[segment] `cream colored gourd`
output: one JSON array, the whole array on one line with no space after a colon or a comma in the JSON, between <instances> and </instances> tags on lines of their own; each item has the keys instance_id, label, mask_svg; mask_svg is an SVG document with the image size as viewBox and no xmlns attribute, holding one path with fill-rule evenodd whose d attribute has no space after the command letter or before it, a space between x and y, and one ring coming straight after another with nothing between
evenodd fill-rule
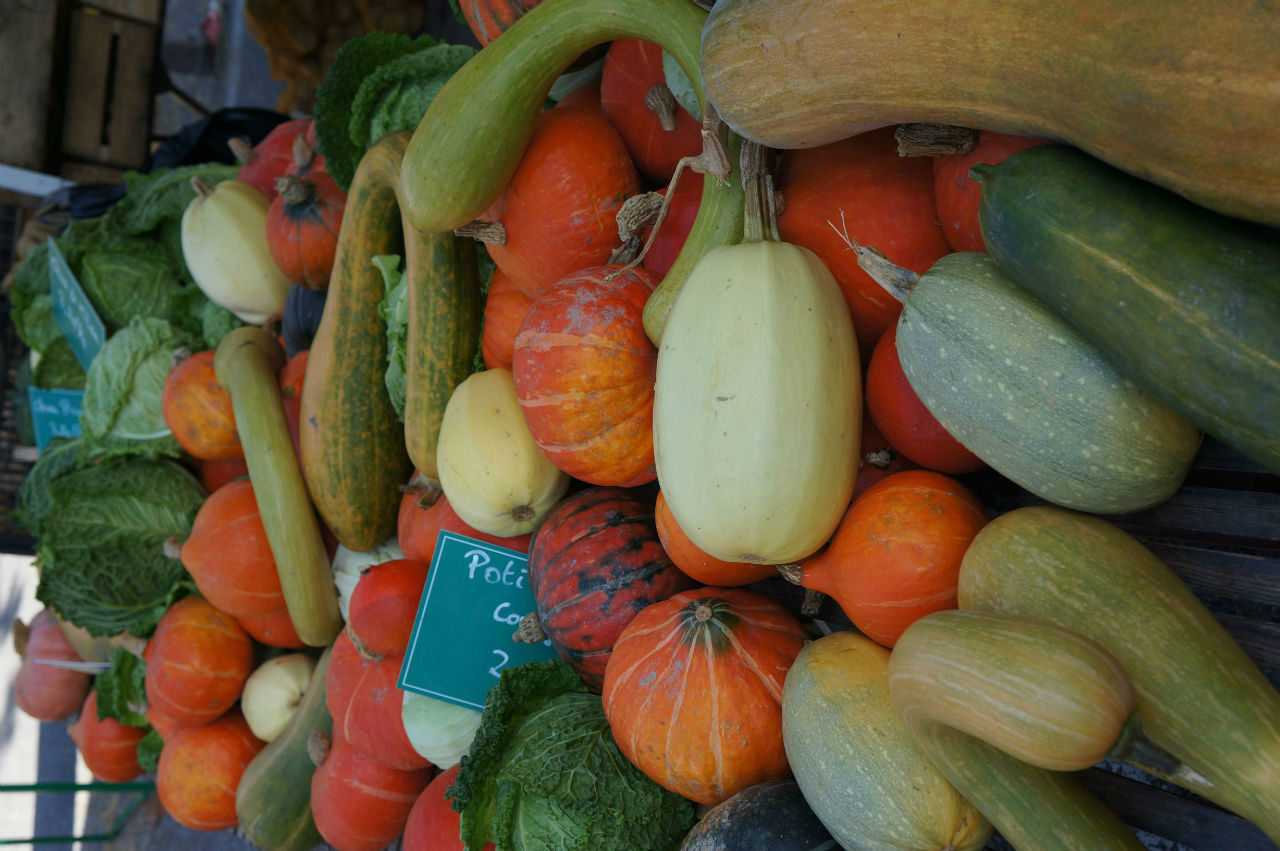
<instances>
[{"instance_id":1,"label":"cream colored gourd","mask_svg":"<svg viewBox=\"0 0 1280 851\"><path fill-rule=\"evenodd\" d=\"M266 222L269 201L259 190L235 180L226 180L211 188L196 178L191 181L198 194L185 209L181 222L181 242L185 261L197 286L215 303L229 310L249 324L261 324L281 317L291 281L280 269L269 250L266 237Z\"/></svg>"},{"instance_id":2,"label":"cream colored gourd","mask_svg":"<svg viewBox=\"0 0 1280 851\"><path fill-rule=\"evenodd\" d=\"M805 645L786 675L782 702L783 735L788 760L796 780L811 809L844 848L975 851L985 847L992 826L931 763L897 715L889 695L888 672L890 651L855 631L835 632Z\"/></svg>"},{"instance_id":3,"label":"cream colored gourd","mask_svg":"<svg viewBox=\"0 0 1280 851\"><path fill-rule=\"evenodd\" d=\"M492 369L472 374L455 388L446 406L440 426L437 453L440 486L457 515L475 529L502 537L530 533L566 492L570 478L552 464L536 444L526 424L517 397L511 371L503 369Z\"/></svg>"},{"instance_id":4,"label":"cream colored gourd","mask_svg":"<svg viewBox=\"0 0 1280 851\"><path fill-rule=\"evenodd\" d=\"M817 256L805 248L776 241L776 228L759 220L773 210L772 200L748 186L746 239L742 244L717 247L706 254L691 273L673 307L659 347L654 404L654 436L657 473L662 492L681 529L702 550L724 561L778 564L795 561L816 551L831 536L851 499L860 436L861 374L852 322L834 277ZM756 170L744 164L744 176Z\"/></svg>"}]
</instances>

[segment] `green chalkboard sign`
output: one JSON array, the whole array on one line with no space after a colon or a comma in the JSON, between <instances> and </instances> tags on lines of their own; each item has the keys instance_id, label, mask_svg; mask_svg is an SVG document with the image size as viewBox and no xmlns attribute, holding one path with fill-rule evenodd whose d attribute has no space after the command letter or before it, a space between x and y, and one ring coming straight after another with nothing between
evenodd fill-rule
<instances>
[{"instance_id":1,"label":"green chalkboard sign","mask_svg":"<svg viewBox=\"0 0 1280 851\"><path fill-rule=\"evenodd\" d=\"M28 400L33 422L37 448L41 452L53 438L74 438L79 436L81 432L80 418L82 411L83 390L47 389L28 386Z\"/></svg>"},{"instance_id":2,"label":"green chalkboard sign","mask_svg":"<svg viewBox=\"0 0 1280 851\"><path fill-rule=\"evenodd\" d=\"M441 530L407 651L403 661L398 685L402 689L477 709L483 709L485 698L505 667L558 658L549 641L533 645L515 642L512 637L521 618L536 608L528 583L526 554Z\"/></svg>"},{"instance_id":3,"label":"green chalkboard sign","mask_svg":"<svg viewBox=\"0 0 1280 851\"><path fill-rule=\"evenodd\" d=\"M52 307L56 323L68 341L78 361L86 371L105 341L105 326L52 238L49 242L49 278Z\"/></svg>"}]
</instances>

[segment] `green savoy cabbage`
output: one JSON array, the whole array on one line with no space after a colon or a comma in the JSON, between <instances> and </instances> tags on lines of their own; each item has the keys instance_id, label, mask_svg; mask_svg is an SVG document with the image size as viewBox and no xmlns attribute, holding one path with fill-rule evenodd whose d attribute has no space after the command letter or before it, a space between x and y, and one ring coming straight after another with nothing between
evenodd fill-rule
<instances>
[{"instance_id":1,"label":"green savoy cabbage","mask_svg":"<svg viewBox=\"0 0 1280 851\"><path fill-rule=\"evenodd\" d=\"M407 278L400 266L401 260L398 255L378 255L371 260L383 275L385 290L384 297L379 306L379 312L385 323L388 342L385 382L392 405L399 419L403 422L407 388L406 369L406 355L408 340L408 295Z\"/></svg>"},{"instance_id":2,"label":"green savoy cabbage","mask_svg":"<svg viewBox=\"0 0 1280 851\"><path fill-rule=\"evenodd\" d=\"M479 730L453 784L446 793L461 816L461 837L470 851L492 841L498 850L539 848L549 851L593 851L619 848L664 851L677 847L695 820L694 804L652 781L623 756L614 739L599 696L590 693L580 677L562 660L528 663L504 670L488 694Z\"/></svg>"}]
</instances>

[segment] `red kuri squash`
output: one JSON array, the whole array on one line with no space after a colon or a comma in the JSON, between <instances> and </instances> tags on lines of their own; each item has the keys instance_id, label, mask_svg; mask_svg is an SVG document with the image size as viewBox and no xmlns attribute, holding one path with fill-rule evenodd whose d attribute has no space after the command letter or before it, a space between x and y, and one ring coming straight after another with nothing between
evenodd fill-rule
<instances>
[{"instance_id":1,"label":"red kuri squash","mask_svg":"<svg viewBox=\"0 0 1280 851\"><path fill-rule=\"evenodd\" d=\"M491 279L485 304L481 345L481 352L486 368L511 368L515 337L534 300L516 287L501 269L496 269Z\"/></svg>"},{"instance_id":2,"label":"red kuri squash","mask_svg":"<svg viewBox=\"0 0 1280 851\"><path fill-rule=\"evenodd\" d=\"M294 649L299 649L307 646L298 634L286 607L279 610L262 616L241 616L236 619L244 629L253 639L267 646Z\"/></svg>"},{"instance_id":3,"label":"red kuri squash","mask_svg":"<svg viewBox=\"0 0 1280 851\"><path fill-rule=\"evenodd\" d=\"M782 239L815 251L837 279L852 314L863 363L869 358L876 341L901 312L901 304L861 269L847 239L875 247L895 263L922 273L951 249L937 220L930 159L898 156L893 127L884 127L819 147L786 151L779 159L775 182L786 203L777 223Z\"/></svg>"},{"instance_id":4,"label":"red kuri squash","mask_svg":"<svg viewBox=\"0 0 1280 851\"><path fill-rule=\"evenodd\" d=\"M192 726L208 723L222 715L236 702L255 662L252 641L233 616L218 609L203 597L189 596L175 603L162 617L144 652L146 663L145 689L148 703L177 723Z\"/></svg>"},{"instance_id":5,"label":"red kuri squash","mask_svg":"<svg viewBox=\"0 0 1280 851\"><path fill-rule=\"evenodd\" d=\"M230 144L233 152L241 166L236 179L255 188L270 200L276 197L275 181L294 163L293 148L294 140L301 135L314 143L314 128L311 119L293 119L277 125L255 146L242 139L233 139Z\"/></svg>"},{"instance_id":6,"label":"red kuri squash","mask_svg":"<svg viewBox=\"0 0 1280 851\"><path fill-rule=\"evenodd\" d=\"M644 303L660 280L642 268L632 269L609 281L606 276L622 267L615 265L589 267L562 279L535 300L515 339L512 368L517 396L529 430L541 450L557 467L573 477L595 485L631 487L656 479L653 449L653 408L657 350L645 333L642 320Z\"/></svg>"},{"instance_id":7,"label":"red kuri squash","mask_svg":"<svg viewBox=\"0 0 1280 851\"><path fill-rule=\"evenodd\" d=\"M517 288L532 298L567 275L587 267L605 263L618 243L616 215L624 200L640 191L639 177L621 138L602 115L586 109L549 109L539 116L524 154L514 174L488 215L496 214L506 233L503 242L486 242L491 257Z\"/></svg>"},{"instance_id":8,"label":"red kuri squash","mask_svg":"<svg viewBox=\"0 0 1280 851\"><path fill-rule=\"evenodd\" d=\"M745 787L790 775L782 734L781 703L785 676L808 638L801 622L777 601L749 589L709 587L682 592L642 610L621 633L606 669L602 699L612 732L623 754L655 782L698 803L714 806Z\"/></svg>"},{"instance_id":9,"label":"red kuri squash","mask_svg":"<svg viewBox=\"0 0 1280 851\"><path fill-rule=\"evenodd\" d=\"M435 487L431 487L420 473L415 471L404 491L399 510L397 526L397 539L404 557L430 564L433 558L439 532L448 531L527 554L532 537L531 533L510 537L502 537L479 531L465 523L451 507L446 496Z\"/></svg>"},{"instance_id":10,"label":"red kuri squash","mask_svg":"<svg viewBox=\"0 0 1280 851\"><path fill-rule=\"evenodd\" d=\"M260 617L272 615L286 606L276 564L266 534L251 481L247 478L230 482L211 494L199 508L189 536L180 548L180 558L206 600L220 610L236 617Z\"/></svg>"},{"instance_id":11,"label":"red kuri squash","mask_svg":"<svg viewBox=\"0 0 1280 851\"><path fill-rule=\"evenodd\" d=\"M612 647L625 626L646 607L694 585L671 561L661 545L654 523L654 502L624 488L586 488L560 502L546 517L534 537L528 564L529 586L535 599L537 628L530 636L537 641L545 634L558 654L573 667L593 691L599 692ZM533 619L528 619L521 629L533 628Z\"/></svg>"},{"instance_id":12,"label":"red kuri squash","mask_svg":"<svg viewBox=\"0 0 1280 851\"><path fill-rule=\"evenodd\" d=\"M96 691L89 691L82 705L78 719L70 728L70 736L75 743L86 766L95 777L105 782L122 783L135 779L143 773L137 758L137 746L146 733L146 728L125 725L112 718L98 719Z\"/></svg>"},{"instance_id":13,"label":"red kuri squash","mask_svg":"<svg viewBox=\"0 0 1280 851\"><path fill-rule=\"evenodd\" d=\"M666 83L662 48L655 43L637 39L617 39L608 47L601 73L601 104L605 116L619 133L639 171L651 180L663 184L668 183L681 157L698 155L702 151L701 122L677 103Z\"/></svg>"},{"instance_id":14,"label":"red kuri squash","mask_svg":"<svg viewBox=\"0 0 1280 851\"><path fill-rule=\"evenodd\" d=\"M932 612L956 608L959 568L970 543L989 518L979 500L959 482L943 474L924 470L908 470L891 475L869 489L853 502L827 547L800 564L782 570L787 577L809 589L831 595L858 629L882 646L892 648L903 631L916 620Z\"/></svg>"},{"instance_id":15,"label":"red kuri squash","mask_svg":"<svg viewBox=\"0 0 1280 851\"><path fill-rule=\"evenodd\" d=\"M179 823L193 830L212 831L235 827L239 822L235 807L236 791L247 765L266 744L254 736L239 709L235 707L214 721L198 726L177 728L166 738L157 769L156 788L164 809Z\"/></svg>"},{"instance_id":16,"label":"red kuri squash","mask_svg":"<svg viewBox=\"0 0 1280 851\"><path fill-rule=\"evenodd\" d=\"M1034 137L1016 136L988 131L979 131L977 144L968 152L932 158L936 206L947 240L955 251L983 251L987 248L981 234L978 213L981 196L981 186L969 176L969 168L978 163L997 164L1016 151L1033 146L1054 143L1049 140Z\"/></svg>"},{"instance_id":17,"label":"red kuri squash","mask_svg":"<svg viewBox=\"0 0 1280 851\"><path fill-rule=\"evenodd\" d=\"M445 796L445 792L454 782L461 766L454 765L432 779L414 804L405 827L402 843L402 851L464 851L465 847L460 836L460 814L453 810L449 800ZM493 851L494 845L490 842L483 846L482 851Z\"/></svg>"},{"instance_id":18,"label":"red kuri squash","mask_svg":"<svg viewBox=\"0 0 1280 851\"><path fill-rule=\"evenodd\" d=\"M373 565L361 575L350 598L348 628L358 636L361 642L371 652L391 656L403 656L407 650L419 605L428 575L429 563L411 559L394 559Z\"/></svg>"},{"instance_id":19,"label":"red kuri squash","mask_svg":"<svg viewBox=\"0 0 1280 851\"><path fill-rule=\"evenodd\" d=\"M325 753L314 753L320 760L311 780L311 807L316 827L324 840L339 851L381 851L402 835L414 804L430 781L432 771L427 768L410 771L403 771L383 765L365 755L345 741L336 732Z\"/></svg>"},{"instance_id":20,"label":"red kuri squash","mask_svg":"<svg viewBox=\"0 0 1280 851\"><path fill-rule=\"evenodd\" d=\"M403 771L431 768L431 763L414 749L404 729L402 714L404 693L396 686L403 656L382 656L357 648L348 631L343 631L335 642L326 675L326 704L333 719L334 734L342 738L363 754L383 765Z\"/></svg>"},{"instance_id":21,"label":"red kuri squash","mask_svg":"<svg viewBox=\"0 0 1280 851\"><path fill-rule=\"evenodd\" d=\"M863 411L859 452L860 464L854 486L853 499L855 499L872 486L892 474L907 469L913 469L917 466L907 458L887 441L870 418L864 405Z\"/></svg>"},{"instance_id":22,"label":"red kuri squash","mask_svg":"<svg viewBox=\"0 0 1280 851\"><path fill-rule=\"evenodd\" d=\"M195 352L170 368L162 389L161 410L166 424L181 447L194 458L205 460L243 459L244 455L237 430L230 395L217 380L213 365L214 351Z\"/></svg>"},{"instance_id":23,"label":"red kuri squash","mask_svg":"<svg viewBox=\"0 0 1280 851\"><path fill-rule=\"evenodd\" d=\"M297 136L294 147L294 163L276 182L277 195L268 209L266 228L268 248L276 263L289 279L298 285L315 290L327 290L336 252L337 240L347 196L324 169L321 159L303 136Z\"/></svg>"},{"instance_id":24,"label":"red kuri squash","mask_svg":"<svg viewBox=\"0 0 1280 851\"><path fill-rule=\"evenodd\" d=\"M776 572L775 566L741 562L727 562L711 556L696 546L680 528L660 491L657 496L654 512L656 529L663 548L676 566L689 577L702 584L723 587L739 586L767 578Z\"/></svg>"}]
</instances>

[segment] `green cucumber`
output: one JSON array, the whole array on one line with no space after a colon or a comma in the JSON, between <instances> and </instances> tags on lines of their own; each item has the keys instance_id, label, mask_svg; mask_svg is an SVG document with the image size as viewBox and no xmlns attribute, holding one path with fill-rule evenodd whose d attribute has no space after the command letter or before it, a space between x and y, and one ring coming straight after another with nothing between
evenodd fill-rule
<instances>
[{"instance_id":1,"label":"green cucumber","mask_svg":"<svg viewBox=\"0 0 1280 851\"><path fill-rule=\"evenodd\" d=\"M1091 343L1035 296L1015 283L985 252L960 252L942 257L912 284L911 273L870 270L890 291L905 290L896 341L903 372L924 405L949 433L998 472L1044 499L1073 509L1101 513L1126 513L1150 507L1170 497L1181 484L1200 444L1200 431L1118 372Z\"/></svg>"},{"instance_id":2,"label":"green cucumber","mask_svg":"<svg viewBox=\"0 0 1280 851\"><path fill-rule=\"evenodd\" d=\"M960 608L1036 619L1085 634L1109 650L1122 664L1136 690L1136 708L1147 738L1191 769L1164 778L1190 789L1254 823L1277 842L1280 835L1280 695L1229 634L1177 576L1138 541L1105 520L1049 506L1033 506L1004 513L981 530L967 550L960 571L958 595Z\"/></svg>"},{"instance_id":3,"label":"green cucumber","mask_svg":"<svg viewBox=\"0 0 1280 851\"><path fill-rule=\"evenodd\" d=\"M988 251L1011 277L1058 312L1134 381L1191 422L1274 471L1280 473L1280 393L1275 392L1280 371L1280 242L1274 232L1208 211L1171 192L1131 176L1071 147L1047 146L1018 152L996 166L976 165L971 174L983 185L979 219Z\"/></svg>"}]
</instances>

